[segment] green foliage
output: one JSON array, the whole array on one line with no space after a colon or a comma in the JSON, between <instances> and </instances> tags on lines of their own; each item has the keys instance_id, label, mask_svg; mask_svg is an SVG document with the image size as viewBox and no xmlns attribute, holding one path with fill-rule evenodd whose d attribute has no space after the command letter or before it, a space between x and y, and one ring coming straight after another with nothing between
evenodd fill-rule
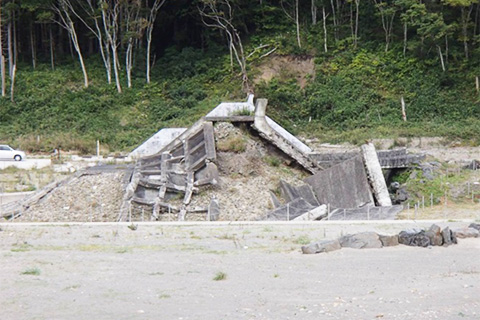
<instances>
[{"instance_id":1,"label":"green foliage","mask_svg":"<svg viewBox=\"0 0 480 320\"><path fill-rule=\"evenodd\" d=\"M226 280L227 278L227 274L223 272L216 272L218 273L214 276L213 280L215 281L219 281Z\"/></svg>"}]
</instances>

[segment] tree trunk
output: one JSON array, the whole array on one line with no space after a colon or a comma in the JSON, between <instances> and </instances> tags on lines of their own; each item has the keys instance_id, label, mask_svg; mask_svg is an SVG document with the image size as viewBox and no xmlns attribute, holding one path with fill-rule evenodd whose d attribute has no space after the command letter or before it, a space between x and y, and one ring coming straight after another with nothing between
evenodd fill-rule
<instances>
[{"instance_id":1,"label":"tree trunk","mask_svg":"<svg viewBox=\"0 0 480 320\"><path fill-rule=\"evenodd\" d=\"M36 69L36 43L34 35L33 24L34 23L30 22L30 45L31 49L32 65L33 69Z\"/></svg>"},{"instance_id":2,"label":"tree trunk","mask_svg":"<svg viewBox=\"0 0 480 320\"><path fill-rule=\"evenodd\" d=\"M55 70L55 61L54 44L53 35L52 31L52 27L50 25L49 30L49 35L50 51L51 69L54 70Z\"/></svg>"},{"instance_id":3,"label":"tree trunk","mask_svg":"<svg viewBox=\"0 0 480 320\"><path fill-rule=\"evenodd\" d=\"M355 26L355 30L354 45L355 50L357 47L358 35L359 17L359 8L360 0L355 0L356 9Z\"/></svg>"},{"instance_id":4,"label":"tree trunk","mask_svg":"<svg viewBox=\"0 0 480 320\"><path fill-rule=\"evenodd\" d=\"M6 97L5 78L5 58L3 54L3 38L2 34L3 26L2 28L3 22L2 18L1 5L0 7L0 62L1 82L1 91L2 97Z\"/></svg>"},{"instance_id":5,"label":"tree trunk","mask_svg":"<svg viewBox=\"0 0 480 320\"><path fill-rule=\"evenodd\" d=\"M311 0L311 9L312 21L312 25L316 25L317 23L317 8L315 2L315 0Z\"/></svg>"},{"instance_id":6,"label":"tree trunk","mask_svg":"<svg viewBox=\"0 0 480 320\"><path fill-rule=\"evenodd\" d=\"M437 45L439 55L441 63L442 71L444 72L446 71L445 67L444 60L440 46Z\"/></svg>"},{"instance_id":7,"label":"tree trunk","mask_svg":"<svg viewBox=\"0 0 480 320\"><path fill-rule=\"evenodd\" d=\"M12 33L12 26L11 17L9 13L10 21L8 22L7 29L7 50L8 54L9 70L9 75L10 79L12 77L13 67L13 52Z\"/></svg>"},{"instance_id":8,"label":"tree trunk","mask_svg":"<svg viewBox=\"0 0 480 320\"><path fill-rule=\"evenodd\" d=\"M295 18L296 26L297 40L299 48L301 48L300 30L299 17L299 0L296 0L295 5Z\"/></svg>"},{"instance_id":9,"label":"tree trunk","mask_svg":"<svg viewBox=\"0 0 480 320\"><path fill-rule=\"evenodd\" d=\"M326 18L325 7L322 7L323 22L324 38L324 50L326 54L328 52L327 43L327 35Z\"/></svg>"},{"instance_id":10,"label":"tree trunk","mask_svg":"<svg viewBox=\"0 0 480 320\"><path fill-rule=\"evenodd\" d=\"M329 0L331 1L332 15L334 30L334 37L335 41L338 41L337 24L336 14L334 2L333 1L335 0Z\"/></svg>"},{"instance_id":11,"label":"tree trunk","mask_svg":"<svg viewBox=\"0 0 480 320\"><path fill-rule=\"evenodd\" d=\"M16 64L14 64L12 70L11 80L10 97L12 103L14 103L14 88L15 84L16 70Z\"/></svg>"}]
</instances>

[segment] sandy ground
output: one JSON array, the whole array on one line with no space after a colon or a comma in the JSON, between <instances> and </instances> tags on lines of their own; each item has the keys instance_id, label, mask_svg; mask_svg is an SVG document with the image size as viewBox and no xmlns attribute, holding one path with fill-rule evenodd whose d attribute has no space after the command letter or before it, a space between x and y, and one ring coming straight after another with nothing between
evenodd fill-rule
<instances>
[{"instance_id":1,"label":"sandy ground","mask_svg":"<svg viewBox=\"0 0 480 320\"><path fill-rule=\"evenodd\" d=\"M344 249L327 254L301 255L300 248L302 244L325 238L332 239L343 234L369 230L391 235L405 228L430 226L431 222L419 224L402 222L350 223L317 222L308 224L288 223L200 223L196 224L140 223L135 231L125 224L0 224L0 281L1 319L455 319L480 319L480 239L462 239L458 245L447 247L417 248L402 246L378 249ZM453 228L470 224L468 222L447 222ZM226 279L217 281L213 278L221 271Z\"/></svg>"}]
</instances>

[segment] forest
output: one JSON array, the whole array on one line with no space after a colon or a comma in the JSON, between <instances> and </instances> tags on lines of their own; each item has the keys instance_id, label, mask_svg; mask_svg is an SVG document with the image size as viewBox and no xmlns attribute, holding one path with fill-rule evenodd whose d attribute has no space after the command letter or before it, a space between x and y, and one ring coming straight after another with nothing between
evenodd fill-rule
<instances>
[{"instance_id":1,"label":"forest","mask_svg":"<svg viewBox=\"0 0 480 320\"><path fill-rule=\"evenodd\" d=\"M109 0L2 0L0 8L0 64L1 86L0 111L0 142L13 144L31 152L47 152L56 147L88 153L94 150L96 140L100 140L107 153L129 151L164 126L188 126L223 100L244 100L248 92L269 99L268 114L294 133L328 142L360 143L366 139L387 137L440 136L471 145L480 144L480 0ZM270 79L262 80L262 68L280 57L313 64L314 72L305 76L305 83L299 83L294 70L283 68Z\"/></svg>"}]
</instances>

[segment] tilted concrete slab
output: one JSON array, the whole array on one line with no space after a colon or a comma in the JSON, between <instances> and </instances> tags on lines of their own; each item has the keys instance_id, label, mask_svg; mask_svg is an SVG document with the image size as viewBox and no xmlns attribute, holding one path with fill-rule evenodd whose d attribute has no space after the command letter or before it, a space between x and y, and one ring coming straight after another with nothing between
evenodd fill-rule
<instances>
[{"instance_id":1,"label":"tilted concrete slab","mask_svg":"<svg viewBox=\"0 0 480 320\"><path fill-rule=\"evenodd\" d=\"M311 205L305 200L302 198L298 198L286 204L281 206L270 212L269 212L264 220L273 221L279 220L284 221L293 220L298 217L305 213L315 209L315 207Z\"/></svg>"},{"instance_id":2,"label":"tilted concrete slab","mask_svg":"<svg viewBox=\"0 0 480 320\"><path fill-rule=\"evenodd\" d=\"M319 172L312 176L305 179L304 181L311 186L316 197L321 204L330 204L331 207L340 208L355 208L367 205L374 205L374 202L361 156L357 156L340 164Z\"/></svg>"},{"instance_id":3,"label":"tilted concrete slab","mask_svg":"<svg viewBox=\"0 0 480 320\"><path fill-rule=\"evenodd\" d=\"M132 158L138 158L146 156L153 155L157 153L164 147L170 143L176 138L187 130L187 128L164 128L159 131L143 143L128 155Z\"/></svg>"}]
</instances>

